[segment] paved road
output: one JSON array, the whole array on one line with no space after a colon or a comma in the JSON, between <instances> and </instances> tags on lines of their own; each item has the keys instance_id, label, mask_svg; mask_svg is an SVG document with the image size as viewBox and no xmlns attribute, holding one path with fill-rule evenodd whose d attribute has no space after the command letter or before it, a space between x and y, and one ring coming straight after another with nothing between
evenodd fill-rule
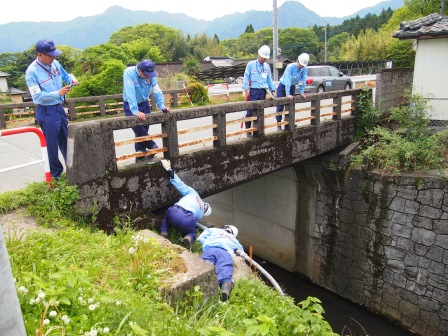
<instances>
[{"instance_id":1,"label":"paved road","mask_svg":"<svg viewBox=\"0 0 448 336\"><path fill-rule=\"evenodd\" d=\"M32 133L17 134L19 135L4 136L0 137L0 170L37 161L42 160L39 140L36 134ZM39 163L30 166L4 172L0 172L0 193L13 190L18 190L24 187L31 182L38 182L45 181L44 168L43 163ZM200 139L207 138L212 136L212 129L207 129L199 132L182 135L179 136L179 143ZM207 124L211 124L212 118L208 117L191 120L178 122L178 129L180 130ZM135 138L131 129L122 129L114 132L115 141ZM134 153L133 144L116 147L116 156ZM182 153L203 147L212 145L211 141L205 144L201 144L180 149L180 153ZM227 120L232 120L239 119L244 116L244 111L240 111L228 115ZM149 134L156 134L161 133L161 125L150 125ZM228 132L232 132L240 130L240 123L228 126ZM134 163L134 160L129 160L118 163L120 167ZM228 142L235 141L245 137L245 135L228 138ZM275 123L275 119L272 117L265 120L266 125ZM265 110L265 114L274 113L276 108L269 108ZM266 133L268 133L276 131L276 127L266 129ZM159 147L163 147L161 140L155 140ZM309 112L305 112L301 117L309 116ZM162 158L162 154L158 154L155 158ZM63 162L62 156L60 155L61 162ZM308 120L305 124L309 124Z\"/></svg>"}]
</instances>

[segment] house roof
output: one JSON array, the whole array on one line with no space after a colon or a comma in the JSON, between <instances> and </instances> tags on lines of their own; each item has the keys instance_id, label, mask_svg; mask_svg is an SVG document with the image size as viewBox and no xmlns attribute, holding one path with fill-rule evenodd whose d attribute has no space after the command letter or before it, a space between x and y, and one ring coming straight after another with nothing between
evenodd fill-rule
<instances>
[{"instance_id":1,"label":"house roof","mask_svg":"<svg viewBox=\"0 0 448 336\"><path fill-rule=\"evenodd\" d=\"M10 74L0 71L0 77L6 77L10 76Z\"/></svg>"},{"instance_id":2,"label":"house roof","mask_svg":"<svg viewBox=\"0 0 448 336\"><path fill-rule=\"evenodd\" d=\"M201 69L197 77L202 80L211 80L231 77L235 78L243 76L247 63L254 59L240 59L234 60L229 57L221 57L209 56L207 61L200 62ZM184 62L167 62L163 63L157 63L156 68L159 78L165 78L181 72L184 66ZM283 63L285 66L292 62L284 56L279 56L278 61ZM272 60L269 61L272 68Z\"/></svg>"},{"instance_id":3,"label":"house roof","mask_svg":"<svg viewBox=\"0 0 448 336\"><path fill-rule=\"evenodd\" d=\"M25 94L28 92L12 87L11 87L8 89L8 93L12 95L19 94Z\"/></svg>"},{"instance_id":4,"label":"house roof","mask_svg":"<svg viewBox=\"0 0 448 336\"><path fill-rule=\"evenodd\" d=\"M437 38L448 37L448 16L442 16L436 13L418 19L413 21L405 21L400 24L400 30L394 32L393 35L394 38L405 39L418 39Z\"/></svg>"}]
</instances>

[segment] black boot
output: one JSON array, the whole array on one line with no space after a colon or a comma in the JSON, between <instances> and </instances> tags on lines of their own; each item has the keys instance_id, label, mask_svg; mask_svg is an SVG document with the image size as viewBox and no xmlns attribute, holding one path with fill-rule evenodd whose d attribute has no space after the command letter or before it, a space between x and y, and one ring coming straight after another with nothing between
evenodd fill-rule
<instances>
[{"instance_id":1,"label":"black boot","mask_svg":"<svg viewBox=\"0 0 448 336\"><path fill-rule=\"evenodd\" d=\"M224 282L221 286L221 301L226 301L229 299L230 293L232 290L233 284L229 282Z\"/></svg>"}]
</instances>

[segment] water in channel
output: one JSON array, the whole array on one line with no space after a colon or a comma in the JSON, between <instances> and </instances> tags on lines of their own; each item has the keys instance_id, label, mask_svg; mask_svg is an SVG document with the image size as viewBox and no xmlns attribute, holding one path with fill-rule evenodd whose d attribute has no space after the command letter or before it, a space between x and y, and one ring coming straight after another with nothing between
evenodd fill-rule
<instances>
[{"instance_id":1,"label":"water in channel","mask_svg":"<svg viewBox=\"0 0 448 336\"><path fill-rule=\"evenodd\" d=\"M286 294L294 298L297 303L303 300L310 296L319 298L325 311L324 317L330 324L334 332L342 336L415 336L415 334L398 326L386 319L327 290L310 282L297 275L288 272L260 258L254 259L277 281L279 285Z\"/></svg>"}]
</instances>

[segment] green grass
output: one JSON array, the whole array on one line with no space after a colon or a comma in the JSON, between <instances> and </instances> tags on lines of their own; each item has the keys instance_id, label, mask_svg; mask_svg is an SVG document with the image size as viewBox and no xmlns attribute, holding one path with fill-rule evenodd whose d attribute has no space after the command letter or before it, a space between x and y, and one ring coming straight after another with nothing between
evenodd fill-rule
<instances>
[{"instance_id":1,"label":"green grass","mask_svg":"<svg viewBox=\"0 0 448 336\"><path fill-rule=\"evenodd\" d=\"M263 335L335 335L323 317L324 312L317 298L309 298L297 305L291 297L285 297L259 280L240 280L236 282L230 300L223 303L216 299L203 302L203 294L198 286L186 293L186 299L171 306L165 301L164 291L172 277L185 271L185 266L178 254L180 249L167 249L156 240L138 235L130 226L129 218L122 216L114 221L117 227L113 235L108 235L95 229L95 217L87 218L77 213L75 207L78 193L61 178L50 188L46 183L35 183L22 190L0 194L0 208L3 213L19 208L26 209L28 214L33 215L41 225L56 228L50 232L37 232L7 239L7 247L26 328L28 335L144 335L169 336L196 335L200 336ZM170 237L174 241L179 240L174 230ZM195 243L193 251L199 253L201 247Z\"/></svg>"}]
</instances>

